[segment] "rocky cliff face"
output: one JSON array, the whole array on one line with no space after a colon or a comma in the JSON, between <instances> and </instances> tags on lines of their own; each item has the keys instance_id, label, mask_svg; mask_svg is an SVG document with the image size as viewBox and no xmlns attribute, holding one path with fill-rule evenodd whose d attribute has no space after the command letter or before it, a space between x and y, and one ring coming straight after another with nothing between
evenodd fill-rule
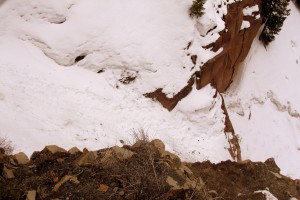
<instances>
[{"instance_id":1,"label":"rocky cliff face","mask_svg":"<svg viewBox=\"0 0 300 200\"><path fill-rule=\"evenodd\" d=\"M244 8L251 7L258 5L261 9L261 0L246 0L242 1L239 1L228 6L228 14L224 18L226 29L220 33L220 38L214 43L208 46L213 48L211 49L216 52L221 48L224 50L217 56L205 63L200 72L196 81L197 85L197 90L210 83L211 83L217 88L219 92L224 92L228 88L232 81L240 63L245 59L249 51L253 41L260 27L262 22L261 18L256 17L260 12L254 12L250 15L245 15L243 12ZM243 25L243 23L248 23L249 28L241 28Z\"/></svg>"},{"instance_id":2,"label":"rocky cliff face","mask_svg":"<svg viewBox=\"0 0 300 200\"><path fill-rule=\"evenodd\" d=\"M205 48L209 48L214 52L222 51L218 55L204 63L200 70L193 75L192 76L185 87L179 92L171 98L167 97L160 88L153 92L145 94L145 96L159 101L164 107L170 111L176 106L179 101L187 96L192 90L193 85L196 81L196 88L200 89L208 84L212 84L219 92L224 92L231 84L234 78L235 72L237 72L239 65L246 57L262 23L262 19L260 18L261 0L243 0L227 5L228 14L223 17L223 21L225 22L225 28L223 31L219 32L220 36L216 41L206 46ZM197 56L193 55L191 57L194 64L197 65ZM207 34L208 34L213 30L209 30Z\"/></svg>"}]
</instances>

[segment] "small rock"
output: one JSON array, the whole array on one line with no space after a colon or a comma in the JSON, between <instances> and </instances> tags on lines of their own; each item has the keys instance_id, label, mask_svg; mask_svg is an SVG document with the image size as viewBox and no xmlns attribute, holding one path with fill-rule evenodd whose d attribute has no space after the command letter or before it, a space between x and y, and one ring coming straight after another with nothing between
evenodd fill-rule
<instances>
[{"instance_id":1,"label":"small rock","mask_svg":"<svg viewBox=\"0 0 300 200\"><path fill-rule=\"evenodd\" d=\"M12 170L7 168L8 167L4 167L3 170L3 176L7 179L11 179L15 178L15 177Z\"/></svg>"},{"instance_id":2,"label":"small rock","mask_svg":"<svg viewBox=\"0 0 300 200\"><path fill-rule=\"evenodd\" d=\"M197 62L197 55L192 55L191 58L193 64L195 65Z\"/></svg>"},{"instance_id":3,"label":"small rock","mask_svg":"<svg viewBox=\"0 0 300 200\"><path fill-rule=\"evenodd\" d=\"M36 191L34 190L30 191L28 191L26 196L26 200L35 200L36 198Z\"/></svg>"},{"instance_id":4,"label":"small rock","mask_svg":"<svg viewBox=\"0 0 300 200\"><path fill-rule=\"evenodd\" d=\"M120 197L121 196L124 196L125 194L125 192L123 190L118 193Z\"/></svg>"},{"instance_id":5,"label":"small rock","mask_svg":"<svg viewBox=\"0 0 300 200\"><path fill-rule=\"evenodd\" d=\"M173 164L175 167L179 168L181 166L181 162L180 158L176 155L170 152L166 151L160 156L163 158L168 160L172 162L173 163L169 163L169 164Z\"/></svg>"},{"instance_id":6,"label":"small rock","mask_svg":"<svg viewBox=\"0 0 300 200\"><path fill-rule=\"evenodd\" d=\"M72 147L72 148L68 150L68 153L72 155L82 152L76 147Z\"/></svg>"},{"instance_id":7,"label":"small rock","mask_svg":"<svg viewBox=\"0 0 300 200\"><path fill-rule=\"evenodd\" d=\"M15 166L19 165L18 164L12 157L8 158L10 159L10 164L14 165Z\"/></svg>"},{"instance_id":8,"label":"small rock","mask_svg":"<svg viewBox=\"0 0 300 200\"><path fill-rule=\"evenodd\" d=\"M152 140L151 143L159 152L161 155L165 152L165 147L164 143L160 140L158 139L154 139L156 140Z\"/></svg>"},{"instance_id":9,"label":"small rock","mask_svg":"<svg viewBox=\"0 0 300 200\"><path fill-rule=\"evenodd\" d=\"M18 153L13 156L14 160L16 160L17 163L20 164L24 165L28 163L29 163L29 159L27 155L25 153L21 152Z\"/></svg>"},{"instance_id":10,"label":"small rock","mask_svg":"<svg viewBox=\"0 0 300 200\"><path fill-rule=\"evenodd\" d=\"M81 182L76 178L78 177L67 175L65 175L54 187L52 191L56 192L61 186L63 184L68 181L70 181L75 184L79 184Z\"/></svg>"},{"instance_id":11,"label":"small rock","mask_svg":"<svg viewBox=\"0 0 300 200\"><path fill-rule=\"evenodd\" d=\"M103 163L110 161L117 158L121 160L131 158L134 154L135 153L127 149L116 146L115 146L111 148L110 148L103 152L103 155L100 161Z\"/></svg>"},{"instance_id":12,"label":"small rock","mask_svg":"<svg viewBox=\"0 0 300 200\"><path fill-rule=\"evenodd\" d=\"M56 158L57 162L62 163L66 160L63 158L58 158L57 160Z\"/></svg>"},{"instance_id":13,"label":"small rock","mask_svg":"<svg viewBox=\"0 0 300 200\"><path fill-rule=\"evenodd\" d=\"M45 147L43 151L48 151L52 153L52 154L59 153L66 153L66 150L62 148L55 145L49 145Z\"/></svg>"},{"instance_id":14,"label":"small rock","mask_svg":"<svg viewBox=\"0 0 300 200\"><path fill-rule=\"evenodd\" d=\"M135 142L132 146L132 148L138 148L145 144L145 142L141 140L139 140Z\"/></svg>"},{"instance_id":15,"label":"small rock","mask_svg":"<svg viewBox=\"0 0 300 200\"><path fill-rule=\"evenodd\" d=\"M208 191L208 195L209 194L213 197L217 197L218 195L217 191L213 190L209 190L211 191Z\"/></svg>"},{"instance_id":16,"label":"small rock","mask_svg":"<svg viewBox=\"0 0 300 200\"><path fill-rule=\"evenodd\" d=\"M90 151L86 148L84 148L83 151L84 154L88 153Z\"/></svg>"},{"instance_id":17,"label":"small rock","mask_svg":"<svg viewBox=\"0 0 300 200\"><path fill-rule=\"evenodd\" d=\"M94 152L84 152L81 156L74 161L74 164L76 164L80 166L89 164L93 164L96 160L96 158Z\"/></svg>"},{"instance_id":18,"label":"small rock","mask_svg":"<svg viewBox=\"0 0 300 200\"><path fill-rule=\"evenodd\" d=\"M280 179L284 178L279 174L271 171L269 172L272 173L276 178Z\"/></svg>"},{"instance_id":19,"label":"small rock","mask_svg":"<svg viewBox=\"0 0 300 200\"><path fill-rule=\"evenodd\" d=\"M189 169L186 165L182 164L179 169L180 171L186 175L188 175L186 176L192 180L196 178L195 177L193 173L190 168Z\"/></svg>"},{"instance_id":20,"label":"small rock","mask_svg":"<svg viewBox=\"0 0 300 200\"><path fill-rule=\"evenodd\" d=\"M117 187L116 186L113 190L113 192L117 193L115 192L117 192L119 188Z\"/></svg>"},{"instance_id":21,"label":"small rock","mask_svg":"<svg viewBox=\"0 0 300 200\"><path fill-rule=\"evenodd\" d=\"M110 187L105 184L100 184L99 189L98 190L103 193L107 192L109 188Z\"/></svg>"}]
</instances>

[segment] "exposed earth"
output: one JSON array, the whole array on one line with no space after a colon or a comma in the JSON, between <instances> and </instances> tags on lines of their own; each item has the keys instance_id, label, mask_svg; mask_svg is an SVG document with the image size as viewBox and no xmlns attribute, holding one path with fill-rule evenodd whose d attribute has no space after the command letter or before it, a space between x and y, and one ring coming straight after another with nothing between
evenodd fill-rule
<instances>
[{"instance_id":1,"label":"exposed earth","mask_svg":"<svg viewBox=\"0 0 300 200\"><path fill-rule=\"evenodd\" d=\"M0 199L26 199L30 200L39 199L127 199L217 199L277 199L284 200L300 198L300 181L281 175L279 169L273 159L269 159L263 163L247 161L237 162L227 161L216 164L210 162L182 163L179 157L165 150L164 144L160 140L146 141L140 140L133 145L117 146L96 151L89 151L85 148L82 152L75 147L67 151L55 145L47 146L40 152L34 152L29 161L25 154L6 155L1 148L0 165L2 173L0 179Z\"/></svg>"}]
</instances>

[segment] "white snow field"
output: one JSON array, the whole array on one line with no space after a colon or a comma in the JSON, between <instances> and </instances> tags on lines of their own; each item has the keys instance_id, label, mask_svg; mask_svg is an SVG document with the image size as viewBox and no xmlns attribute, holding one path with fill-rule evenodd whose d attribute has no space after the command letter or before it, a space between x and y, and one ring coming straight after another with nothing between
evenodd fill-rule
<instances>
[{"instance_id":1,"label":"white snow field","mask_svg":"<svg viewBox=\"0 0 300 200\"><path fill-rule=\"evenodd\" d=\"M300 26L299 22L300 14L292 2L289 7L291 10L291 14L286 20L281 32L271 44L265 49L258 40L258 38L254 41L251 50L234 82L225 96L227 108L236 133L240 138L240 143L243 159L250 159L254 161L262 161L269 157L273 157L281 169L283 174L300 179L300 93L299 89L300 83Z\"/></svg>"},{"instance_id":2,"label":"white snow field","mask_svg":"<svg viewBox=\"0 0 300 200\"><path fill-rule=\"evenodd\" d=\"M6 137L14 142L16 152L23 151L28 154L41 149L48 144L56 144L67 149L76 146L80 148L87 147L92 150L115 145L122 145L120 140L132 141L132 129L144 128L152 138L158 138L164 141L167 149L178 154L186 161L199 161L208 160L215 162L231 159L227 150L229 146L223 130L225 117L221 108L221 97L213 98L215 91L211 86L207 86L199 91L195 89L170 112L163 108L159 103L144 97L144 93L160 88L170 97L182 89L196 69L190 59L190 55L198 55L197 65L205 62L220 52L215 53L200 47L215 41L219 36L218 32L224 29L223 14L226 14L226 5L220 0L208 0L205 5L206 12L201 19L191 19L188 12L193 0L109 0L71 0L61 1L5 0L0 7L0 137ZM267 50L256 40L237 80L227 93L225 98L235 129L241 140L243 158L263 161L270 157L274 157L285 174L295 178L300 177L299 163L300 124L298 115L300 94L297 90L299 63L300 27L296 23L300 16L291 4L292 13L281 33ZM125 74L137 77L132 83L125 85L119 81ZM207 31L217 26L208 36ZM77 61L78 56L82 56L82 60ZM251 109L251 119L247 119ZM215 6L222 3L222 7Z\"/></svg>"}]
</instances>

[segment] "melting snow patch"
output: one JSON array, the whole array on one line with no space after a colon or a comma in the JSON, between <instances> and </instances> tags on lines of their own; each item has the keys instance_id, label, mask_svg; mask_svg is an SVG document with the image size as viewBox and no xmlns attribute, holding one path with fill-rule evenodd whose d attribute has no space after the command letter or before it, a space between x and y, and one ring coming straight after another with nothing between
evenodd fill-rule
<instances>
[{"instance_id":1,"label":"melting snow patch","mask_svg":"<svg viewBox=\"0 0 300 200\"><path fill-rule=\"evenodd\" d=\"M278 200L274 195L267 190L261 190L253 192L256 193L261 193L265 195L266 199L267 200Z\"/></svg>"},{"instance_id":2,"label":"melting snow patch","mask_svg":"<svg viewBox=\"0 0 300 200\"><path fill-rule=\"evenodd\" d=\"M250 27L250 22L249 21L245 21L245 19L242 23L240 31L241 30L246 29Z\"/></svg>"},{"instance_id":3,"label":"melting snow patch","mask_svg":"<svg viewBox=\"0 0 300 200\"><path fill-rule=\"evenodd\" d=\"M251 7L248 6L243 9L243 12L244 16L252 16L254 12L258 12L259 11L259 7L260 6L256 5Z\"/></svg>"}]
</instances>

